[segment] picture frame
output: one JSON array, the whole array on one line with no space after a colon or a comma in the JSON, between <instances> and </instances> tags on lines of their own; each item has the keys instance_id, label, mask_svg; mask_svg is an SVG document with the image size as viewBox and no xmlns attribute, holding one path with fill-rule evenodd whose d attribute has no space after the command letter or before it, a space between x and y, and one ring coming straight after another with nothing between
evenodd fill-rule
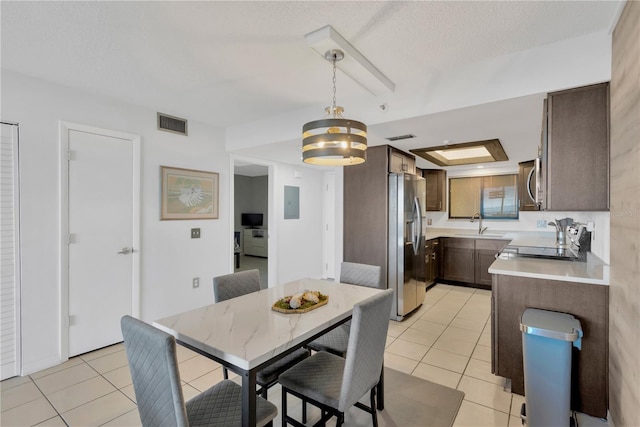
<instances>
[{"instance_id":1,"label":"picture frame","mask_svg":"<svg viewBox=\"0 0 640 427\"><path fill-rule=\"evenodd\" d=\"M165 166L160 166L161 184L161 220L185 220L208 219L218 219L219 211L218 201L219 197L219 174L215 172L187 169Z\"/></svg>"}]
</instances>

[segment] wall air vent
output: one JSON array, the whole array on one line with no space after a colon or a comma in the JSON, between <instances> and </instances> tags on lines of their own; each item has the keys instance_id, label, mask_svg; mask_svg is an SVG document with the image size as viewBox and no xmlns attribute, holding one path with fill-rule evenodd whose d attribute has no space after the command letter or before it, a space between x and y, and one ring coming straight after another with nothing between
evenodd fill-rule
<instances>
[{"instance_id":1,"label":"wall air vent","mask_svg":"<svg viewBox=\"0 0 640 427\"><path fill-rule=\"evenodd\" d=\"M183 135L187 135L187 121L188 120L168 115L161 113L157 113L157 122L158 130L161 130L178 134Z\"/></svg>"},{"instance_id":2,"label":"wall air vent","mask_svg":"<svg viewBox=\"0 0 640 427\"><path fill-rule=\"evenodd\" d=\"M405 134L407 135L402 135L391 137L387 137L386 139L390 141L395 141L407 139L411 139L416 137L415 135L411 134Z\"/></svg>"}]
</instances>

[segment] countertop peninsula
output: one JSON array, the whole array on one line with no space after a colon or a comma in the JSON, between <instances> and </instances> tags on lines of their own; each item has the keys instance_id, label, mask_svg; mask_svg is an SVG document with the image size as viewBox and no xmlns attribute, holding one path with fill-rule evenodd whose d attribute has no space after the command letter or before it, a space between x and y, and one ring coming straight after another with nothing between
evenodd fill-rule
<instances>
[{"instance_id":1,"label":"countertop peninsula","mask_svg":"<svg viewBox=\"0 0 640 427\"><path fill-rule=\"evenodd\" d=\"M489 273L493 274L573 282L601 285L609 285L609 265L589 251L586 262L536 258L527 258L505 253L500 255L489 268ZM555 232L488 230L480 236L475 230L465 229L448 229L426 228L426 240L445 237L482 239L489 239L508 240L510 245L544 247L555 247Z\"/></svg>"}]
</instances>

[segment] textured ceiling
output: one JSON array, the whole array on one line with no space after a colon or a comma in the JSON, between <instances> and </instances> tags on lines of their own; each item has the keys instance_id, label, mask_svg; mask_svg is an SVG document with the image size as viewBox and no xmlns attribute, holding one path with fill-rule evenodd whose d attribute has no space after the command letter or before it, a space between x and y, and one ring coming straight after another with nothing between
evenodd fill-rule
<instances>
[{"instance_id":1,"label":"textured ceiling","mask_svg":"<svg viewBox=\"0 0 640 427\"><path fill-rule=\"evenodd\" d=\"M380 1L335 2L321 1L102 2L98 1L59 2L1 1L1 59L3 68L94 93L116 98L152 109L225 128L234 127L307 108L317 108L319 112L330 102L331 67L307 45L303 35L330 24L396 84L399 93L406 93L408 87L420 94L438 76L465 65L600 31L609 31L620 4L612 1L472 2ZM370 98L373 103L380 101L345 76L338 74L338 102L346 106L350 100Z\"/></svg>"}]
</instances>

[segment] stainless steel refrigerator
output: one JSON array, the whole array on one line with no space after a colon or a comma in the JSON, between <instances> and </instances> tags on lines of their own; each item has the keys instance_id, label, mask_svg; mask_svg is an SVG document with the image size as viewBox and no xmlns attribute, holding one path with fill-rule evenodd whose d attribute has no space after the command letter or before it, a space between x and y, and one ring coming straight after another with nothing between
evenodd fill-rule
<instances>
[{"instance_id":1,"label":"stainless steel refrigerator","mask_svg":"<svg viewBox=\"0 0 640 427\"><path fill-rule=\"evenodd\" d=\"M396 300L390 317L395 320L401 320L408 314L421 305L426 294L425 271L425 241L422 223L426 193L425 178L405 173L390 173L389 177L388 254L388 288L395 290Z\"/></svg>"}]
</instances>

